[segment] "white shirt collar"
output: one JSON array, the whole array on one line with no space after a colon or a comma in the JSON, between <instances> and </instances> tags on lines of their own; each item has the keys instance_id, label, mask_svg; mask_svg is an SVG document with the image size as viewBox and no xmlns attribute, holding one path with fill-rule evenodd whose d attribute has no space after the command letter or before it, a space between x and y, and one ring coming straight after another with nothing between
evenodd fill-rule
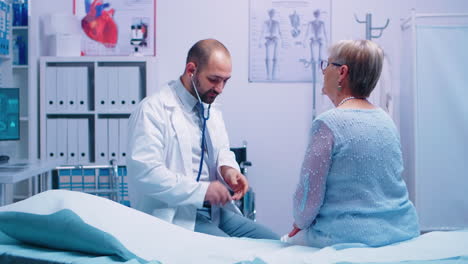
<instances>
[{"instance_id":1,"label":"white shirt collar","mask_svg":"<svg viewBox=\"0 0 468 264\"><path fill-rule=\"evenodd\" d=\"M175 88L177 96L178 96L185 110L189 112L193 111L194 108L198 101L185 87L179 78L176 82Z\"/></svg>"}]
</instances>

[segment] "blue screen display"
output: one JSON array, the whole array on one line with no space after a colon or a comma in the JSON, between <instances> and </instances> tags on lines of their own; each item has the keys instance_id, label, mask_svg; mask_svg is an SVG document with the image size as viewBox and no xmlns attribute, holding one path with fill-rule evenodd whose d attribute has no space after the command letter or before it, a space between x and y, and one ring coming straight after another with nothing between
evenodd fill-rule
<instances>
[{"instance_id":1,"label":"blue screen display","mask_svg":"<svg viewBox=\"0 0 468 264\"><path fill-rule=\"evenodd\" d=\"M19 103L19 88L0 88L0 140L19 140L20 136L20 123L19 116L20 118Z\"/></svg>"}]
</instances>

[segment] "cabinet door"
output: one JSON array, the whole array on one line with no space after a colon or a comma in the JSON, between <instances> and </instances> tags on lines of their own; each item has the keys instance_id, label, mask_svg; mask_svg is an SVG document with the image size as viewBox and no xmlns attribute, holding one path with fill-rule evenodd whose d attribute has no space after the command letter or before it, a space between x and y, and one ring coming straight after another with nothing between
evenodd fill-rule
<instances>
[{"instance_id":1,"label":"cabinet door","mask_svg":"<svg viewBox=\"0 0 468 264\"><path fill-rule=\"evenodd\" d=\"M415 141L416 145L415 160L415 170L416 206L419 214L422 230L430 229L468 227L468 149L466 139L468 128L468 105L465 101L468 96L466 85L468 81L468 76L465 71L468 66L468 54L465 47L468 42L468 28L446 27L429 27L417 26L417 72Z\"/></svg>"}]
</instances>

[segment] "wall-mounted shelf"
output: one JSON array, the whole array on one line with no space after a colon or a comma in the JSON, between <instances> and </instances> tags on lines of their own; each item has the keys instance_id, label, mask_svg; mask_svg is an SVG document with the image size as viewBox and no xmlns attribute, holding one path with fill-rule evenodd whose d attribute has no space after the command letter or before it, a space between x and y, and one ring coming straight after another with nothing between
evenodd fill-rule
<instances>
[{"instance_id":1,"label":"wall-mounted shelf","mask_svg":"<svg viewBox=\"0 0 468 264\"><path fill-rule=\"evenodd\" d=\"M34 93L37 91L37 85L33 85L38 80L30 80L37 78L30 71L29 64L34 64L35 58L30 56L29 51L29 43L34 45L38 42L30 41L30 19L27 19L20 24L15 24L18 18L14 16L18 15L22 16L28 13L20 14L13 11L12 18L10 48L10 57L12 73L12 87L16 87L20 89L21 113L20 119L21 123L21 138L18 144L16 155L20 159L37 158L37 150L32 142L37 142L36 133L31 132L37 129L36 121L33 117L37 116L37 104L32 104L36 97ZM30 8L30 0L25 0L24 2Z\"/></svg>"},{"instance_id":2,"label":"wall-mounted shelf","mask_svg":"<svg viewBox=\"0 0 468 264\"><path fill-rule=\"evenodd\" d=\"M119 165L125 165L126 147L126 134L129 116L140 100L145 97L154 85L154 58L150 57L41 57L40 62L40 157L50 159L60 158L64 160L64 165L109 164L110 159L116 159Z\"/></svg>"}]
</instances>

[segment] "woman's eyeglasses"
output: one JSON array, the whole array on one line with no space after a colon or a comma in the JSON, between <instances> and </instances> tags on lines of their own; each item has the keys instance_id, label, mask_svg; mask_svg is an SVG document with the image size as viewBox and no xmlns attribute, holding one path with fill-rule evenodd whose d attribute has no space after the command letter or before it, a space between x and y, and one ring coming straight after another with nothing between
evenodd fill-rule
<instances>
[{"instance_id":1,"label":"woman's eyeglasses","mask_svg":"<svg viewBox=\"0 0 468 264\"><path fill-rule=\"evenodd\" d=\"M321 60L320 66L321 66L322 71L324 71L329 65L333 65L338 66L338 67L344 65L342 64L331 62L330 63L326 60Z\"/></svg>"}]
</instances>

